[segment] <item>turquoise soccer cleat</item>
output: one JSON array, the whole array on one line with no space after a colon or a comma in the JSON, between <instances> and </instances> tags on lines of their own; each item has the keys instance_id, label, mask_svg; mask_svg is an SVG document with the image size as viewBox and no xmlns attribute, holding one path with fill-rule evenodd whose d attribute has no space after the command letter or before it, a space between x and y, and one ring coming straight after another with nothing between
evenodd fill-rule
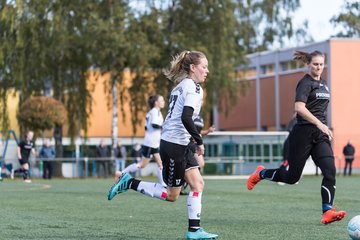
<instances>
[{"instance_id":1,"label":"turquoise soccer cleat","mask_svg":"<svg viewBox=\"0 0 360 240\"><path fill-rule=\"evenodd\" d=\"M199 228L196 232L187 232L186 237L186 239L190 240L197 239L217 239L218 235L210 233L205 232L203 228Z\"/></svg>"},{"instance_id":2,"label":"turquoise soccer cleat","mask_svg":"<svg viewBox=\"0 0 360 240\"><path fill-rule=\"evenodd\" d=\"M132 178L129 173L125 173L124 175L119 178L118 182L113 185L109 191L108 196L108 200L112 200L116 195L127 191L127 188L129 180Z\"/></svg>"}]
</instances>

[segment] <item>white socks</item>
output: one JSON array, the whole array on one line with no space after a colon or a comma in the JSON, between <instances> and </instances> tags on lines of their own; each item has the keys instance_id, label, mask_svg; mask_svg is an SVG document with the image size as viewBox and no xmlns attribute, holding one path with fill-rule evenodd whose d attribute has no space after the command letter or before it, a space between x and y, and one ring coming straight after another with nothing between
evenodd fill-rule
<instances>
[{"instance_id":1,"label":"white socks","mask_svg":"<svg viewBox=\"0 0 360 240\"><path fill-rule=\"evenodd\" d=\"M201 205L202 192L189 192L187 200L188 212L188 218L192 220L200 220L201 211L202 203Z\"/></svg>"},{"instance_id":2,"label":"white socks","mask_svg":"<svg viewBox=\"0 0 360 240\"><path fill-rule=\"evenodd\" d=\"M155 183L149 182L141 181L138 186L137 191L151 197L157 198L161 200L166 200L167 194L167 189L160 184L159 183Z\"/></svg>"},{"instance_id":3,"label":"white socks","mask_svg":"<svg viewBox=\"0 0 360 240\"><path fill-rule=\"evenodd\" d=\"M128 173L132 173L137 171L138 169L139 171L139 167L137 163L134 163L125 168L122 172L122 174Z\"/></svg>"},{"instance_id":4,"label":"white socks","mask_svg":"<svg viewBox=\"0 0 360 240\"><path fill-rule=\"evenodd\" d=\"M162 186L166 187L167 186L163 180L162 169L161 170L158 166L157 170L157 174L159 182Z\"/></svg>"}]
</instances>

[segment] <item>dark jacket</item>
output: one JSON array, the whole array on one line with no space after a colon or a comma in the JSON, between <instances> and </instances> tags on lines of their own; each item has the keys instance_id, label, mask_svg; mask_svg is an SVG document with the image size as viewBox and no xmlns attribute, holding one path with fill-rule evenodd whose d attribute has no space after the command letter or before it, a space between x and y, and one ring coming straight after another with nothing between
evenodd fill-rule
<instances>
[{"instance_id":1,"label":"dark jacket","mask_svg":"<svg viewBox=\"0 0 360 240\"><path fill-rule=\"evenodd\" d=\"M346 160L353 160L354 158L355 148L349 143L344 147L343 152L344 155Z\"/></svg>"},{"instance_id":2,"label":"dark jacket","mask_svg":"<svg viewBox=\"0 0 360 240\"><path fill-rule=\"evenodd\" d=\"M126 148L123 146L117 146L114 150L114 156L118 159L125 159L126 157Z\"/></svg>"},{"instance_id":3,"label":"dark jacket","mask_svg":"<svg viewBox=\"0 0 360 240\"><path fill-rule=\"evenodd\" d=\"M100 144L96 149L96 157L101 158L109 157L108 156L108 150L106 146L101 147Z\"/></svg>"},{"instance_id":4,"label":"dark jacket","mask_svg":"<svg viewBox=\"0 0 360 240\"><path fill-rule=\"evenodd\" d=\"M39 155L39 157L45 160L45 159L50 160L54 159L55 155L55 153L54 148L50 146L46 146L44 145L41 149Z\"/></svg>"}]
</instances>

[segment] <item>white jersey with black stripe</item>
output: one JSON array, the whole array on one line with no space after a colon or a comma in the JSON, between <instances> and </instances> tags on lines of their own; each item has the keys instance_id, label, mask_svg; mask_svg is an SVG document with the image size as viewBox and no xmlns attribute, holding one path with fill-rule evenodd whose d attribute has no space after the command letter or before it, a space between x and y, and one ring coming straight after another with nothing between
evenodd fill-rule
<instances>
[{"instance_id":1,"label":"white jersey with black stripe","mask_svg":"<svg viewBox=\"0 0 360 240\"><path fill-rule=\"evenodd\" d=\"M158 148L160 144L161 129L159 128L155 128L151 125L155 124L159 126L162 126L164 120L160 110L156 108L152 108L147 114L146 116L146 120L145 124L146 130L144 139L143 144L145 146L153 148Z\"/></svg>"},{"instance_id":2,"label":"white jersey with black stripe","mask_svg":"<svg viewBox=\"0 0 360 240\"><path fill-rule=\"evenodd\" d=\"M161 139L170 142L182 145L186 145L189 143L191 135L187 131L182 122L181 118L184 106L188 106L194 108L193 119L195 119L199 114L201 109L203 96L203 90L200 85L201 84L196 83L191 79L186 78L179 83L172 91L169 101L169 107L168 112L163 125L163 130L161 135Z\"/></svg>"}]
</instances>

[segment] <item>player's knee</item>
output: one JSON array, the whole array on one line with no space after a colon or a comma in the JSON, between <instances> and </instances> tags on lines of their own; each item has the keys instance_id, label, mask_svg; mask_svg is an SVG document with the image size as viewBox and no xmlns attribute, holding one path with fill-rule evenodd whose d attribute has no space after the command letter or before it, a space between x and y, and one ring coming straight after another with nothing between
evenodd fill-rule
<instances>
[{"instance_id":1,"label":"player's knee","mask_svg":"<svg viewBox=\"0 0 360 240\"><path fill-rule=\"evenodd\" d=\"M323 185L334 185L336 184L336 180L335 175L327 174L323 174Z\"/></svg>"},{"instance_id":2,"label":"player's knee","mask_svg":"<svg viewBox=\"0 0 360 240\"><path fill-rule=\"evenodd\" d=\"M205 184L203 179L201 178L190 184L191 190L191 191L196 192L202 192L204 188L204 186Z\"/></svg>"},{"instance_id":3,"label":"player's knee","mask_svg":"<svg viewBox=\"0 0 360 240\"><path fill-rule=\"evenodd\" d=\"M335 184L336 180L336 170L335 168L333 169L328 169L322 172L324 180L324 182L325 182L331 185L331 184Z\"/></svg>"},{"instance_id":4,"label":"player's knee","mask_svg":"<svg viewBox=\"0 0 360 240\"><path fill-rule=\"evenodd\" d=\"M179 198L179 194L168 194L166 198L167 201L174 202Z\"/></svg>"},{"instance_id":5,"label":"player's knee","mask_svg":"<svg viewBox=\"0 0 360 240\"><path fill-rule=\"evenodd\" d=\"M22 167L24 170L28 170L29 169L29 165L27 163L22 166Z\"/></svg>"},{"instance_id":6,"label":"player's knee","mask_svg":"<svg viewBox=\"0 0 360 240\"><path fill-rule=\"evenodd\" d=\"M288 179L287 183L291 185L295 184L300 180L300 176L298 177L296 177Z\"/></svg>"}]
</instances>

